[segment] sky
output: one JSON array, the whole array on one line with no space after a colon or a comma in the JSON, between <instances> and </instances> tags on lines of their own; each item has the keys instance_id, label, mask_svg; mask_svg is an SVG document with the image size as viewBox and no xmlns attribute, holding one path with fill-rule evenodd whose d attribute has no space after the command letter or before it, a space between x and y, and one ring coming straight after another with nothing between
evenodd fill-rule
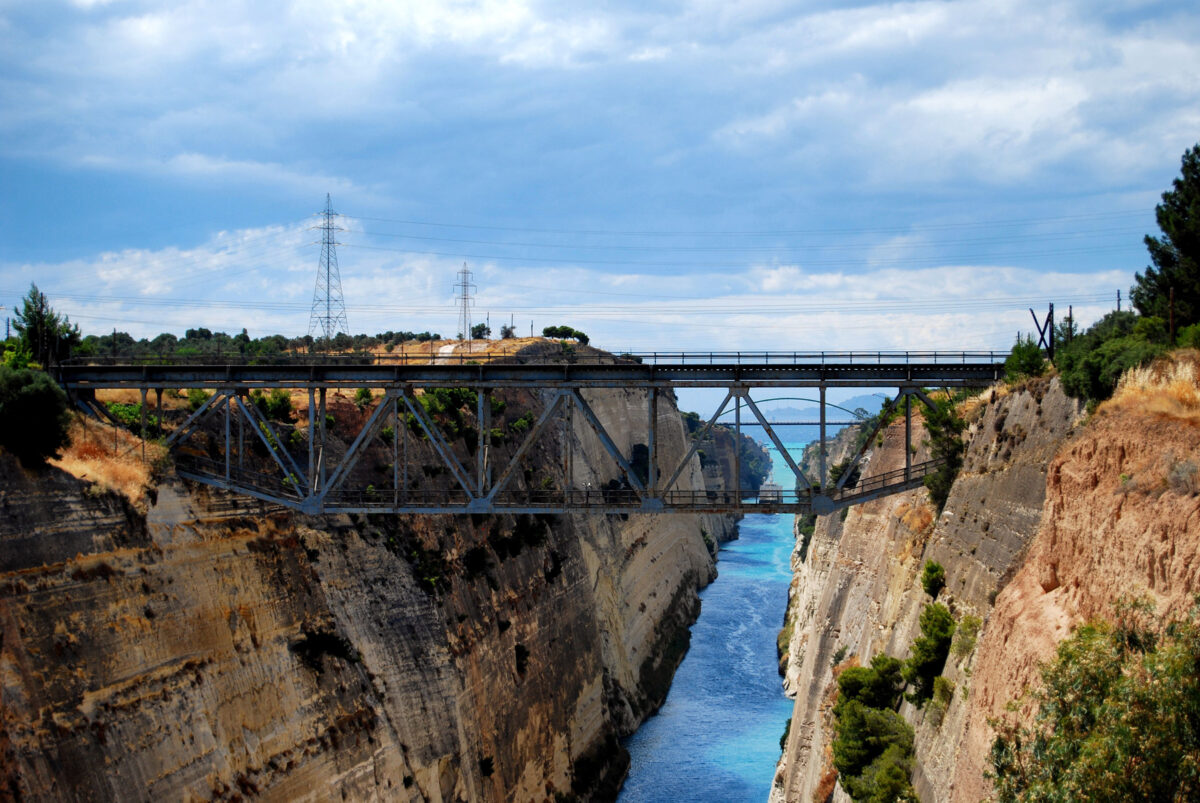
<instances>
[{"instance_id":1,"label":"sky","mask_svg":"<svg viewBox=\"0 0 1200 803\"><path fill-rule=\"evenodd\" d=\"M571 3L368 0L278 3L223 0L0 0L0 304L10 309L34 283L87 334L122 329L140 337L194 328L294 336L308 333L326 193L338 214L338 263L351 332L423 331L458 334L454 275L466 262L476 285L472 320L515 324L518 333L562 323L588 332L594 344L616 351L685 350L1006 349L1050 302L1085 325L1112 309L1147 262L1142 236L1157 232L1153 207L1179 171L1181 154L1200 139L1200 11L1194 3L1019 0L891 3L747 1Z\"/></svg>"}]
</instances>

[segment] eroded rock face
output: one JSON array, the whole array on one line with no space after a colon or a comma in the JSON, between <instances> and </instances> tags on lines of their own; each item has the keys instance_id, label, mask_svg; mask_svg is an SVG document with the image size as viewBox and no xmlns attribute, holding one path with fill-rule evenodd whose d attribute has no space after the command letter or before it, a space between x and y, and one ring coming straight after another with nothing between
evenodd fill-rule
<instances>
[{"instance_id":1,"label":"eroded rock face","mask_svg":"<svg viewBox=\"0 0 1200 803\"><path fill-rule=\"evenodd\" d=\"M1013 394L987 394L968 431L964 467L939 518L923 489L852 507L842 521L838 515L820 518L802 561L799 547L792 560L796 578L790 597L791 649L784 686L796 699L790 735L777 774L771 800L806 801L822 799L835 789L830 747L830 708L835 694L834 657L865 664L880 651L904 659L916 634L920 611L930 600L920 586L919 574L926 560L935 560L945 567L947 585L939 597L959 619L969 614L985 618L997 591L1012 578L1040 524L1046 494L1046 474L1055 453L1079 419L1078 405L1063 394L1055 381L1038 381ZM916 767L913 783L922 800L948 800L959 784L956 765L966 737L967 717L963 687L973 697L972 674L979 661L977 649L962 656L952 655L943 674L959 689L937 721L905 702L900 711L916 728ZM874 445L864 478L904 466L903 422L888 428L880 445ZM913 460L924 459L923 445Z\"/></svg>"},{"instance_id":2,"label":"eroded rock face","mask_svg":"<svg viewBox=\"0 0 1200 803\"><path fill-rule=\"evenodd\" d=\"M1058 452L1047 474L1045 514L1021 566L997 598L981 640L972 693L965 711L965 737L955 765L951 800L976 800L991 791L982 774L994 735L986 721L1005 715L1005 705L1036 679L1039 662L1051 659L1059 641L1078 625L1096 617L1112 618L1112 602L1122 596L1149 598L1163 619L1185 614L1200 589L1200 500L1190 483L1175 482L1180 464L1200 465L1200 429L1190 422L1128 408L1103 410ZM1020 714L1028 722L1030 710Z\"/></svg>"},{"instance_id":3,"label":"eroded rock face","mask_svg":"<svg viewBox=\"0 0 1200 803\"><path fill-rule=\"evenodd\" d=\"M615 795L628 761L617 741L660 705L698 610L697 590L716 575L705 536L727 538L733 523L721 517L353 517L307 518L167 480L145 514L52 468L33 476L0 457L0 561L0 694L0 756L6 797L36 800L235 799L257 796L277 800L543 800L559 794L601 799ZM613 392L588 399L616 438L633 438L618 423L644 413L644 400ZM607 478L606 458L589 432L575 422L575 470ZM659 426L664 462L684 454L683 426ZM678 487L703 488L695 459Z\"/></svg>"}]
</instances>

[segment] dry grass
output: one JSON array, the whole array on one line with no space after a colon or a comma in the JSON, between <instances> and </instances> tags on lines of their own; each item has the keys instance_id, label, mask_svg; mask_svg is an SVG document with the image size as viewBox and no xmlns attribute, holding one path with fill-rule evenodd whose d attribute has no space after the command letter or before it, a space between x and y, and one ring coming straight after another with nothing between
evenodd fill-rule
<instances>
[{"instance_id":1,"label":"dry grass","mask_svg":"<svg viewBox=\"0 0 1200 803\"><path fill-rule=\"evenodd\" d=\"M1134 409L1194 423L1200 425L1200 352L1193 349L1184 349L1164 355L1146 367L1128 370L1121 378L1111 399L1103 404L1100 409Z\"/></svg>"},{"instance_id":2,"label":"dry grass","mask_svg":"<svg viewBox=\"0 0 1200 803\"><path fill-rule=\"evenodd\" d=\"M144 502L147 490L153 482L153 465L166 458L166 451L161 445L146 443L146 461L142 459L142 441L125 430L77 417L70 429L71 443L61 451L61 457L48 462L80 479L88 481L98 490L116 492L126 497L133 504L140 505Z\"/></svg>"},{"instance_id":3,"label":"dry grass","mask_svg":"<svg viewBox=\"0 0 1200 803\"><path fill-rule=\"evenodd\" d=\"M974 423L981 419L987 408L1009 394L1010 390L1006 383L1000 382L984 391L968 397L958 404L957 410L960 417L969 424Z\"/></svg>"}]
</instances>

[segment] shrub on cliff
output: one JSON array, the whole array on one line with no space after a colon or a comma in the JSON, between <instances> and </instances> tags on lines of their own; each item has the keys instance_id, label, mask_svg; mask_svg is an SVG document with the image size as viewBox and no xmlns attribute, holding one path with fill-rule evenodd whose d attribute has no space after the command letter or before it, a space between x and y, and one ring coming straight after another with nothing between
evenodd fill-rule
<instances>
[{"instance_id":1,"label":"shrub on cliff","mask_svg":"<svg viewBox=\"0 0 1200 803\"><path fill-rule=\"evenodd\" d=\"M926 561L922 572L921 583L925 592L935 599L945 585L945 571L942 565L933 561Z\"/></svg>"},{"instance_id":2,"label":"shrub on cliff","mask_svg":"<svg viewBox=\"0 0 1200 803\"><path fill-rule=\"evenodd\" d=\"M7 366L0 365L0 445L27 466L37 465L47 458L57 456L58 450L68 443L68 400L63 390L45 373L28 369L15 370Z\"/></svg>"},{"instance_id":3,"label":"shrub on cliff","mask_svg":"<svg viewBox=\"0 0 1200 803\"><path fill-rule=\"evenodd\" d=\"M948 609L939 602L925 606L919 621L921 635L914 640L910 656L901 669L902 676L914 689L906 696L909 701L921 707L932 695L934 680L943 670L949 651L955 628L955 622Z\"/></svg>"},{"instance_id":4,"label":"shrub on cliff","mask_svg":"<svg viewBox=\"0 0 1200 803\"><path fill-rule=\"evenodd\" d=\"M1099 621L1082 626L1059 645L1055 659L1042 667L1040 685L1030 693L1039 710L1031 727L1000 725L991 751L992 779L998 801L1071 800L1139 801L1148 800L1200 800L1200 638L1196 607L1186 618L1155 627L1138 627L1119 620L1116 624Z\"/></svg>"},{"instance_id":5,"label":"shrub on cliff","mask_svg":"<svg viewBox=\"0 0 1200 803\"><path fill-rule=\"evenodd\" d=\"M1045 370L1046 363L1039 345L1030 337L1018 337L1010 353L1005 362L1005 373L1007 381L1012 382L1027 376L1032 377L1041 376Z\"/></svg>"},{"instance_id":6,"label":"shrub on cliff","mask_svg":"<svg viewBox=\"0 0 1200 803\"><path fill-rule=\"evenodd\" d=\"M831 745L833 761L843 788L855 801L890 801L908 799L912 794L909 779L912 768L914 730L893 710L899 701L901 686L901 662L885 654L876 654L868 667L850 667L838 676L838 696L833 709L835 718L834 735Z\"/></svg>"}]
</instances>

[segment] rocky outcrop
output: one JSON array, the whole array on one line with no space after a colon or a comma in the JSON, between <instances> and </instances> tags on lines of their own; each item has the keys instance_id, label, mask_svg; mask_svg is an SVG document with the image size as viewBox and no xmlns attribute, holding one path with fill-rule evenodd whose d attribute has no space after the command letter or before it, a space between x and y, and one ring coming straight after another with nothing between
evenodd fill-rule
<instances>
[{"instance_id":1,"label":"rocky outcrop","mask_svg":"<svg viewBox=\"0 0 1200 803\"><path fill-rule=\"evenodd\" d=\"M721 517L305 517L165 478L144 513L87 482L50 468L32 475L0 455L0 569L0 758L4 779L0 799L68 799L481 800L603 799L615 795L628 761L618 741L661 704L699 608L697 592L716 572L705 536L728 537L731 522ZM634 436L619 425L644 415L645 399L614 391L588 398L627 454ZM578 419L570 433L576 477L603 482L614 475L594 437ZM663 404L658 443L666 462L684 454L684 428L671 406ZM555 439L537 459L546 475L563 479L554 459L564 444ZM693 460L679 487L704 488L699 462Z\"/></svg>"},{"instance_id":2,"label":"rocky outcrop","mask_svg":"<svg viewBox=\"0 0 1200 803\"><path fill-rule=\"evenodd\" d=\"M835 695L834 666L840 661L866 662L880 651L904 659L916 634L920 610L930 600L920 587L919 574L926 559L943 564L948 582L940 597L958 618L968 615L986 616L997 593L1013 575L1039 526L1046 492L1046 474L1056 450L1078 421L1078 405L1063 395L1056 381L1038 380L1014 392L992 391L972 404L964 467L939 518L930 506L926 491L920 490L876 500L818 520L809 543L792 557L796 578L789 601L790 655L785 671L785 687L796 700L789 738L777 771L772 800L807 801L824 798L834 790L829 711ZM957 758L966 739L967 715L960 701L970 696L977 650L953 656L944 671L959 691L937 717L904 702L900 712L917 726L917 768L912 782L923 800L949 799L955 785ZM873 449L863 476L894 470L904 465L903 423L888 428ZM914 459L924 459L923 445Z\"/></svg>"}]
</instances>

